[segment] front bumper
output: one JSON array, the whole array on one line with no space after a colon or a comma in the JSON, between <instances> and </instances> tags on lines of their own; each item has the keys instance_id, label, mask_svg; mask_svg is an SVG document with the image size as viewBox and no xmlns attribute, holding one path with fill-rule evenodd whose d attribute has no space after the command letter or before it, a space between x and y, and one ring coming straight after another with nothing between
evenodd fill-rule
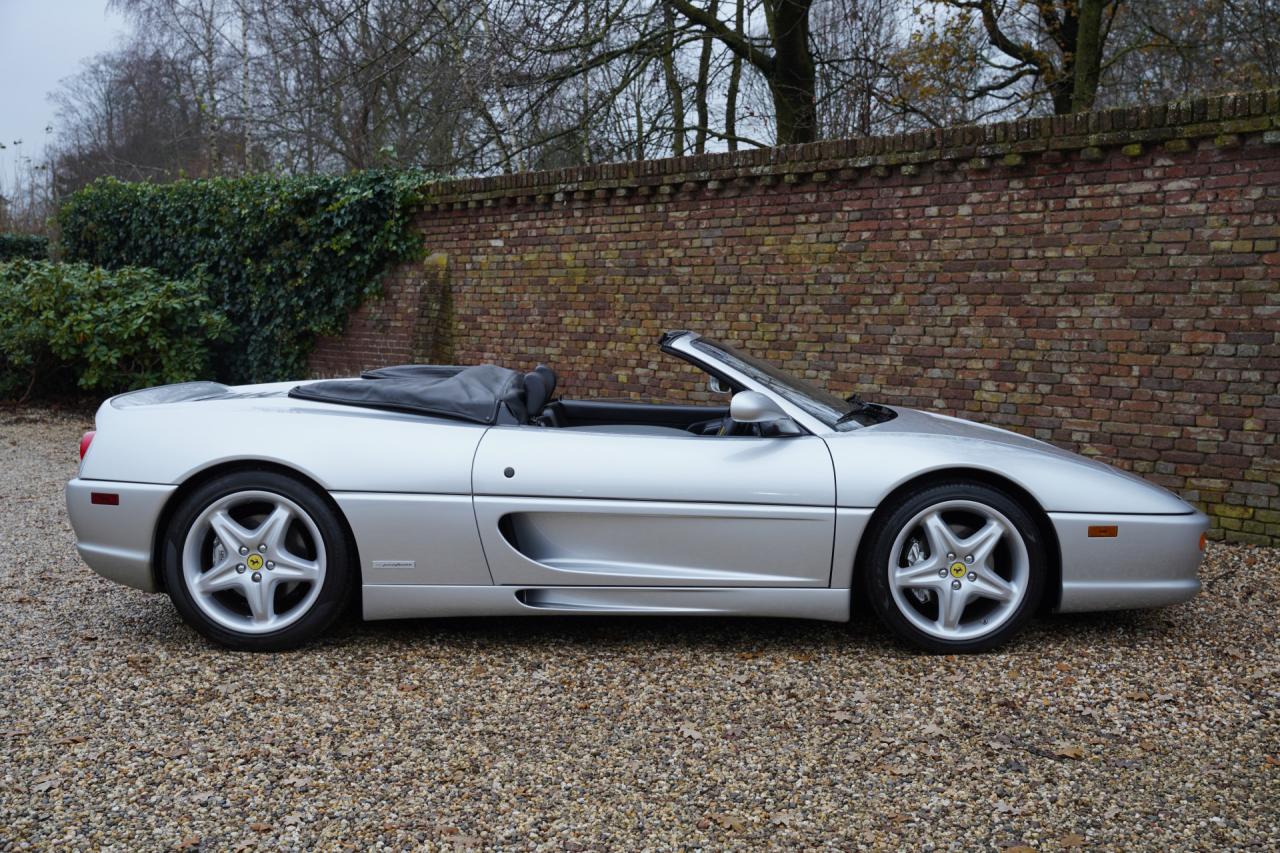
<instances>
[{"instance_id":1,"label":"front bumper","mask_svg":"<svg viewBox=\"0 0 1280 853\"><path fill-rule=\"evenodd\" d=\"M1209 519L1200 512L1176 515L1147 515L1048 513L1056 532L1062 554L1062 587L1059 612L1074 612L1150 608L1183 602L1195 597L1201 586L1197 571L1204 555L1200 547L1202 533L1209 527ZM1115 526L1115 537L1090 537L1088 528Z\"/></svg>"},{"instance_id":2,"label":"front bumper","mask_svg":"<svg viewBox=\"0 0 1280 853\"><path fill-rule=\"evenodd\" d=\"M168 485L116 482L75 478L66 485L66 498L69 517L77 538L77 549L85 563L99 574L124 585L150 592L157 591L152 556L157 522L166 503L177 487ZM119 496L116 504L94 503L91 495L96 493Z\"/></svg>"}]
</instances>

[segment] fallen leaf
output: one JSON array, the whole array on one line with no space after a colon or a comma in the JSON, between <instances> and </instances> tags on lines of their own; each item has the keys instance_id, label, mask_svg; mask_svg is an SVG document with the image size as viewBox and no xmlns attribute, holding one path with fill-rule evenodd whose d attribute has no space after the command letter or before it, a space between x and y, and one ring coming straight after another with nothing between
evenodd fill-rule
<instances>
[{"instance_id":1,"label":"fallen leaf","mask_svg":"<svg viewBox=\"0 0 1280 853\"><path fill-rule=\"evenodd\" d=\"M1063 743L1060 743L1055 745L1051 751L1054 756L1062 758L1067 758L1075 760L1081 760L1085 758L1085 752L1081 746Z\"/></svg>"},{"instance_id":2,"label":"fallen leaf","mask_svg":"<svg viewBox=\"0 0 1280 853\"><path fill-rule=\"evenodd\" d=\"M256 832L262 833L270 831L272 828L271 824L256 822L249 825L250 829Z\"/></svg>"},{"instance_id":3,"label":"fallen leaf","mask_svg":"<svg viewBox=\"0 0 1280 853\"><path fill-rule=\"evenodd\" d=\"M32 787L32 790L37 793L42 793L58 786L62 780L59 776L46 776L37 781Z\"/></svg>"},{"instance_id":4,"label":"fallen leaf","mask_svg":"<svg viewBox=\"0 0 1280 853\"><path fill-rule=\"evenodd\" d=\"M177 845L175 849L180 851L187 850L197 847L201 844L201 837L197 835L190 835L185 838Z\"/></svg>"},{"instance_id":5,"label":"fallen leaf","mask_svg":"<svg viewBox=\"0 0 1280 853\"><path fill-rule=\"evenodd\" d=\"M745 827L741 820L733 816L719 813L713 813L709 817L724 829L740 833L745 831Z\"/></svg>"},{"instance_id":6,"label":"fallen leaf","mask_svg":"<svg viewBox=\"0 0 1280 853\"><path fill-rule=\"evenodd\" d=\"M1058 844L1063 847L1083 847L1087 842L1087 838L1078 834L1073 833L1065 835L1058 839Z\"/></svg>"},{"instance_id":7,"label":"fallen leaf","mask_svg":"<svg viewBox=\"0 0 1280 853\"><path fill-rule=\"evenodd\" d=\"M1060 662L1055 665L1055 669L1060 672L1067 672L1071 671L1072 667L1068 664L1064 662Z\"/></svg>"},{"instance_id":8,"label":"fallen leaf","mask_svg":"<svg viewBox=\"0 0 1280 853\"><path fill-rule=\"evenodd\" d=\"M701 739L704 735L689 722L680 723L679 732L680 734L694 739Z\"/></svg>"}]
</instances>

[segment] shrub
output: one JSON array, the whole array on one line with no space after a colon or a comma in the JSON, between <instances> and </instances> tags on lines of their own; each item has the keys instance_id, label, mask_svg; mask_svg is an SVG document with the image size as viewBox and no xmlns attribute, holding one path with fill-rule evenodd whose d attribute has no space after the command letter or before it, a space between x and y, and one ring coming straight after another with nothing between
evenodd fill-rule
<instances>
[{"instance_id":1,"label":"shrub","mask_svg":"<svg viewBox=\"0 0 1280 853\"><path fill-rule=\"evenodd\" d=\"M42 396L82 389L109 393L209 376L211 366L210 344L224 334L227 322L211 305L200 280L169 280L150 270L129 268L111 271L82 264L59 264L37 261L14 261L0 264L0 395L25 397L34 392Z\"/></svg>"},{"instance_id":2,"label":"shrub","mask_svg":"<svg viewBox=\"0 0 1280 853\"><path fill-rule=\"evenodd\" d=\"M150 267L174 279L202 272L213 304L224 312L235 331L235 342L214 348L217 378L232 382L270 381L301 376L316 335L340 333L350 312L366 297L381 291L380 277L390 266L419 254L422 240L413 230L409 211L425 178L415 173L364 172L346 176L275 177L199 180L160 185L102 180L73 195L59 212L62 246L67 258L115 269L129 265Z\"/></svg>"},{"instance_id":3,"label":"shrub","mask_svg":"<svg viewBox=\"0 0 1280 853\"><path fill-rule=\"evenodd\" d=\"M36 235L13 233L0 233L0 262L18 259L45 260L49 257L49 242L47 237Z\"/></svg>"}]
</instances>

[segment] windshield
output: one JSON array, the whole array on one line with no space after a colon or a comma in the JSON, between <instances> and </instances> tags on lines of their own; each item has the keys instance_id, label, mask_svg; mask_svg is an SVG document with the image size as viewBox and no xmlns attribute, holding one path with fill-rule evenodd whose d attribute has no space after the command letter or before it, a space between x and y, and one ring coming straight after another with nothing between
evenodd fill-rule
<instances>
[{"instance_id":1,"label":"windshield","mask_svg":"<svg viewBox=\"0 0 1280 853\"><path fill-rule=\"evenodd\" d=\"M836 396L806 380L789 374L728 344L705 338L698 338L691 343L692 347L735 369L834 429L843 430L855 429L859 424L851 420L841 421L842 417L861 407ZM858 418L859 423L867 423L864 419ZM885 419L877 416L873 422Z\"/></svg>"}]
</instances>

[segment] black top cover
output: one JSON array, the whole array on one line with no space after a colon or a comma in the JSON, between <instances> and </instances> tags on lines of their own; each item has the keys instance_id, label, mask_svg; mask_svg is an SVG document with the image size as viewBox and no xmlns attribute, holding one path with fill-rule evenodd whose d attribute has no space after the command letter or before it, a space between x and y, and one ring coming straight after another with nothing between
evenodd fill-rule
<instances>
[{"instance_id":1,"label":"black top cover","mask_svg":"<svg viewBox=\"0 0 1280 853\"><path fill-rule=\"evenodd\" d=\"M424 369L386 373L371 370L369 378L322 381L293 387L289 393L290 397L324 402L398 411L455 419L490 425L497 423L526 423L528 418L524 399L523 374L494 365L486 364L464 368Z\"/></svg>"}]
</instances>

